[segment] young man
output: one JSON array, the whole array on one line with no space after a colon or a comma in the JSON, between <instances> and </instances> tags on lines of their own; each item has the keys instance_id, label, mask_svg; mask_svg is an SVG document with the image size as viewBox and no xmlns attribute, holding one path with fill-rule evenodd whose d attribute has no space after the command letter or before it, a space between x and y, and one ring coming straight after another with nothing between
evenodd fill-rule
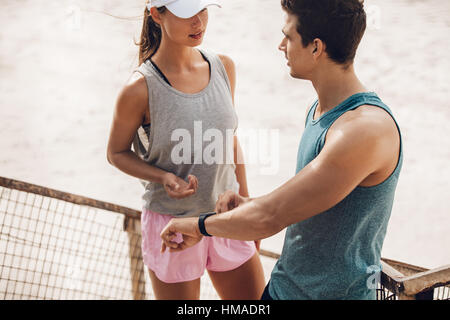
<instances>
[{"instance_id":1,"label":"young man","mask_svg":"<svg viewBox=\"0 0 450 320\"><path fill-rule=\"evenodd\" d=\"M402 164L402 147L400 131L388 107L372 92L368 92L358 79L353 68L354 57L366 27L366 17L362 2L355 0L282 0L282 6L288 15L283 30L285 36L279 48L286 56L292 77L311 81L319 98L308 111L305 130L298 151L296 176L280 187L267 195L253 199L244 198L232 192L227 192L220 196L216 206L217 215L183 219L173 219L161 234L163 241L162 249L182 250L195 244L205 235L244 240L264 239L288 226L282 254L273 271L263 297L277 299L375 299L375 290L368 280L375 268L380 266L380 255L392 206L397 183ZM184 242L179 244L170 241L178 231L183 234Z\"/></svg>"}]
</instances>

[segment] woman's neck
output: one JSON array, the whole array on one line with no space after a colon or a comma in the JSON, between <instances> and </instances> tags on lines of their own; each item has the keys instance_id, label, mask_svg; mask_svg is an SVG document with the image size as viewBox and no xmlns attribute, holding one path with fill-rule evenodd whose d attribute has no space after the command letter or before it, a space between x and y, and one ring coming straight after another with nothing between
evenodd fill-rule
<instances>
[{"instance_id":1,"label":"woman's neck","mask_svg":"<svg viewBox=\"0 0 450 320\"><path fill-rule=\"evenodd\" d=\"M157 52L153 55L152 60L161 68L171 73L178 73L193 70L199 57L199 52L195 48L176 44L172 42L166 41L163 38Z\"/></svg>"}]
</instances>

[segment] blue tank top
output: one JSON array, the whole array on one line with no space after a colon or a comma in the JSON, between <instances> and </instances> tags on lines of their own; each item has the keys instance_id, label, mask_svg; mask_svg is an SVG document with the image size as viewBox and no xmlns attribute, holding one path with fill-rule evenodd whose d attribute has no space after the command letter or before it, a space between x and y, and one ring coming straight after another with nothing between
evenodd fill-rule
<instances>
[{"instance_id":1,"label":"blue tank top","mask_svg":"<svg viewBox=\"0 0 450 320\"><path fill-rule=\"evenodd\" d=\"M396 121L400 136L400 153L396 169L384 182L372 187L357 187L339 203L330 209L306 220L290 226L287 229L282 253L271 275L269 293L274 299L291 300L314 299L376 299L376 290L367 284L375 269L381 270L381 251L393 203L395 191L402 165L403 149L400 130ZM306 125L299 147L297 159L297 173L318 156L324 145L327 132L334 122L347 111L353 110L363 105L370 105L382 108L395 120L390 110L375 93L360 93L350 97L340 104L317 119L313 120L318 101L313 104L307 116Z\"/></svg>"}]
</instances>

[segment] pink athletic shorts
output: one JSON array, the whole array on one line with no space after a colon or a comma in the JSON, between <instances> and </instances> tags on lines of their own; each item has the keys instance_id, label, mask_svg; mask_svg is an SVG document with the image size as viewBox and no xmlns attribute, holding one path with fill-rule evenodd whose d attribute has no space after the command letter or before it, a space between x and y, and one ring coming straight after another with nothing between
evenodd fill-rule
<instances>
[{"instance_id":1,"label":"pink athletic shorts","mask_svg":"<svg viewBox=\"0 0 450 320\"><path fill-rule=\"evenodd\" d=\"M199 243L192 247L180 252L170 252L167 250L163 253L160 252L161 246L161 241L160 234L162 230L173 217L169 215L164 215L144 209L141 216L142 238L142 250L144 263L149 269L153 271L160 280L167 283L173 283L191 281L199 278L203 275L205 268L210 271L221 272L233 270L237 268L249 260L256 252L256 248L253 241L241 241L215 237L204 237Z\"/></svg>"}]
</instances>

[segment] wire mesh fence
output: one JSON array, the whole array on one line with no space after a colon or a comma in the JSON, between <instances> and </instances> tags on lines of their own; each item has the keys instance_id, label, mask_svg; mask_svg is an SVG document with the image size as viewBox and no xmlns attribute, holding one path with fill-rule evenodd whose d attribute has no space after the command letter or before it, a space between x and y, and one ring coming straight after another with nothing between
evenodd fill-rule
<instances>
[{"instance_id":1,"label":"wire mesh fence","mask_svg":"<svg viewBox=\"0 0 450 320\"><path fill-rule=\"evenodd\" d=\"M131 232L123 232L123 216L42 196L9 189L1 188L0 210L2 217L0 233L1 237L0 246L0 266L1 270L0 291L4 299L122 299L132 298L132 285L137 286L136 291L145 296L145 280L140 275L141 263L139 257L139 236ZM131 280L133 277L138 280L134 284ZM130 248L134 254L129 257Z\"/></svg>"},{"instance_id":2,"label":"wire mesh fence","mask_svg":"<svg viewBox=\"0 0 450 320\"><path fill-rule=\"evenodd\" d=\"M450 287L445 285L439 285L423 293L420 293L414 296L410 297L401 297L401 295L393 292L386 287L381 283L380 283L377 289L377 295L376 293L377 300L450 300Z\"/></svg>"},{"instance_id":3,"label":"wire mesh fence","mask_svg":"<svg viewBox=\"0 0 450 320\"><path fill-rule=\"evenodd\" d=\"M53 299L57 300L102 299L154 299L148 272L143 263L141 249L140 212L135 210L26 183L0 177L0 299L8 300L25 299ZM377 300L392 300L400 298L396 289L384 285L390 282L384 273L377 290ZM206 272L201 281L201 299L215 299L219 298ZM268 280L278 255L262 250L261 254L266 280ZM443 285L431 291L431 299L450 299L449 288Z\"/></svg>"},{"instance_id":4,"label":"wire mesh fence","mask_svg":"<svg viewBox=\"0 0 450 320\"><path fill-rule=\"evenodd\" d=\"M117 206L24 183L20 183L12 188L0 186L0 299L71 299L154 299L147 270L142 261L139 212ZM215 299L219 298L205 272L201 282L201 299ZM275 262L273 258L261 257L267 278ZM91 204L113 209L105 210L91 206ZM0 185L7 185L6 178ZM33 192L14 189L28 189Z\"/></svg>"}]
</instances>

